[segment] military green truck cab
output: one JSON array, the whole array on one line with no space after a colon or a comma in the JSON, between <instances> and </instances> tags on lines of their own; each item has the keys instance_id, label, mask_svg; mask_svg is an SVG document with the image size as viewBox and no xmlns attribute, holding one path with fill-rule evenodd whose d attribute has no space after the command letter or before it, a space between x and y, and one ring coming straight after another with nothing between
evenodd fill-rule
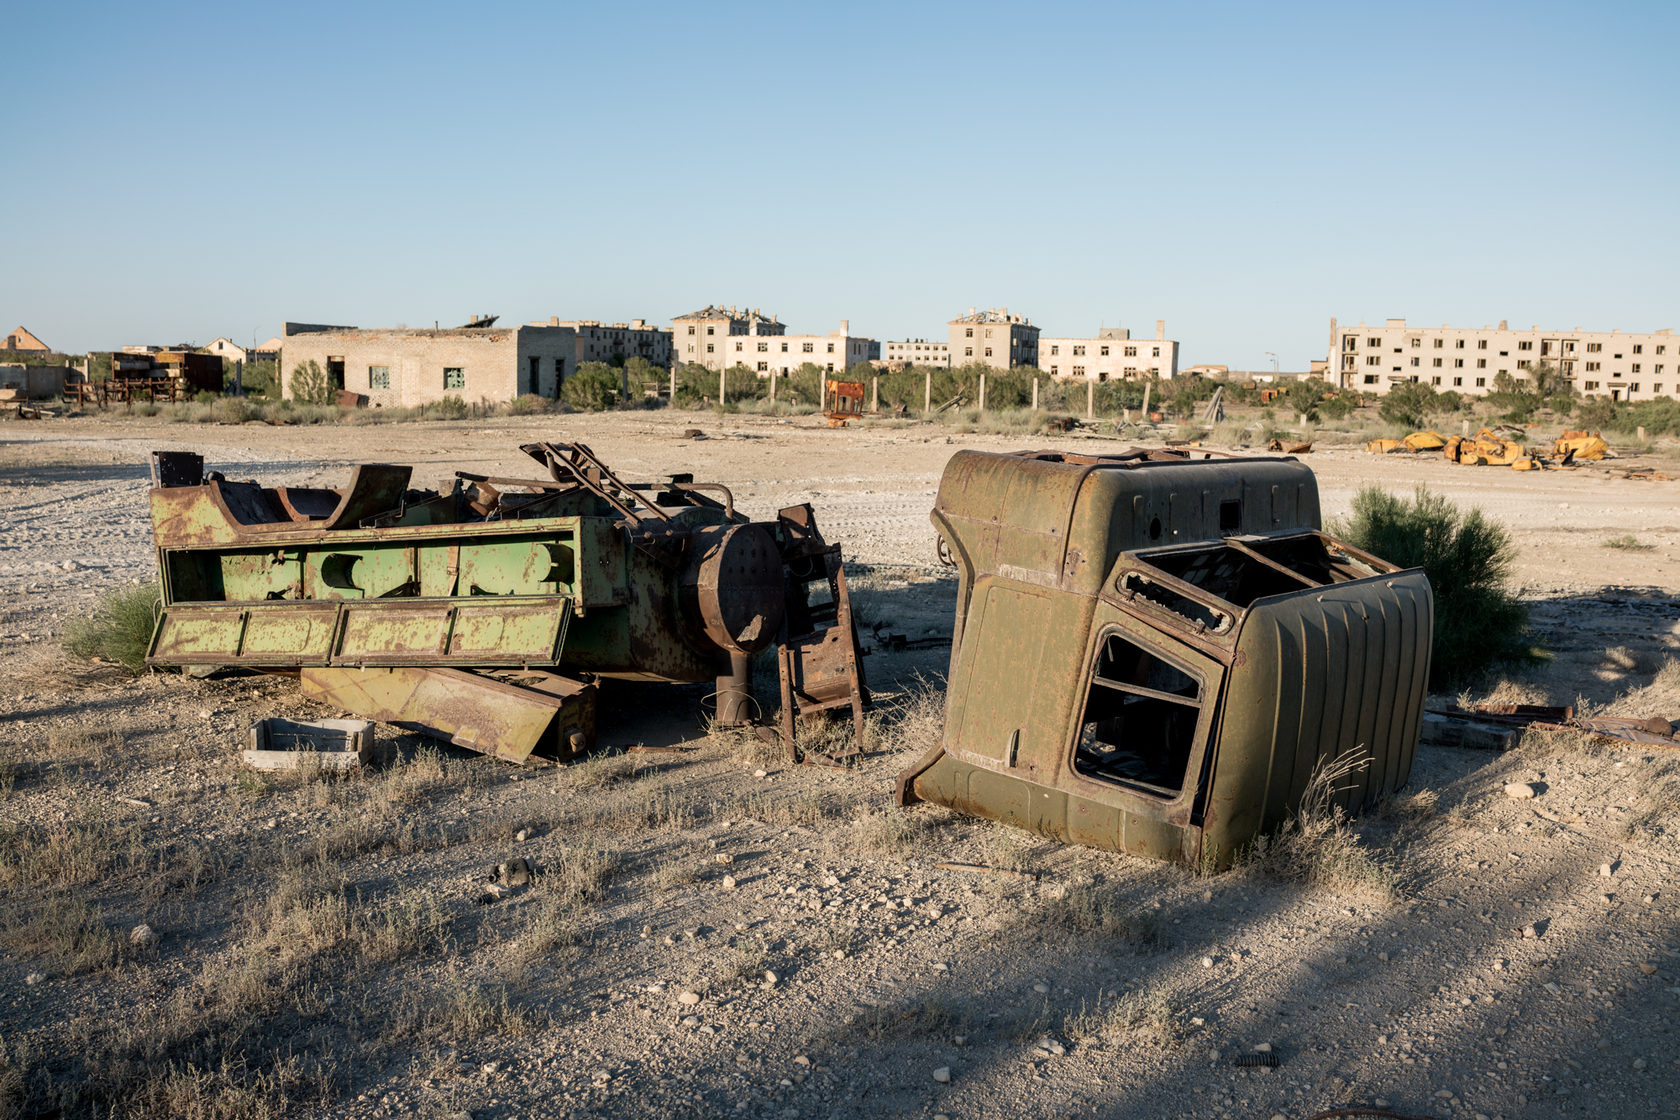
<instances>
[{"instance_id":1,"label":"military green truck cab","mask_svg":"<svg viewBox=\"0 0 1680 1120\"><path fill-rule=\"evenodd\" d=\"M964 452L949 462L932 517L960 582L942 742L898 777L899 802L930 801L1076 843L1218 868L1295 809L1314 768L1355 753L1368 761L1337 793L1350 811L1401 786L1410 774L1428 676L1433 597L1422 570L1403 570L1322 533L1316 479L1294 459L1191 459L1180 453L1141 452L1112 456Z\"/></svg>"}]
</instances>

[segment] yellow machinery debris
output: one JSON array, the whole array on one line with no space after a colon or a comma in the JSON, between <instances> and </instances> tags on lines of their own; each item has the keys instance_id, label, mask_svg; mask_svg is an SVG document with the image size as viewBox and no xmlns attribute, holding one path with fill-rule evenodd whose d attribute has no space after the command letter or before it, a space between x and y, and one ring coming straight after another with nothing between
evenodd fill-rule
<instances>
[{"instance_id":1,"label":"yellow machinery debris","mask_svg":"<svg viewBox=\"0 0 1680 1120\"><path fill-rule=\"evenodd\" d=\"M1416 453L1440 450L1447 444L1447 437L1432 430L1425 430L1411 433L1402 439L1376 439L1368 442L1366 450L1371 453L1387 454L1392 453Z\"/></svg>"},{"instance_id":2,"label":"yellow machinery debris","mask_svg":"<svg viewBox=\"0 0 1680 1120\"><path fill-rule=\"evenodd\" d=\"M1474 437L1452 437L1446 441L1443 449L1444 455L1448 460L1464 465L1479 465L1512 466L1518 469L1533 469L1538 465L1521 443L1501 438L1483 427Z\"/></svg>"},{"instance_id":3,"label":"yellow machinery debris","mask_svg":"<svg viewBox=\"0 0 1680 1120\"><path fill-rule=\"evenodd\" d=\"M1551 452L1551 457L1565 463L1577 460L1601 460L1609 456L1609 448L1598 432L1577 431L1564 431L1554 443Z\"/></svg>"}]
</instances>

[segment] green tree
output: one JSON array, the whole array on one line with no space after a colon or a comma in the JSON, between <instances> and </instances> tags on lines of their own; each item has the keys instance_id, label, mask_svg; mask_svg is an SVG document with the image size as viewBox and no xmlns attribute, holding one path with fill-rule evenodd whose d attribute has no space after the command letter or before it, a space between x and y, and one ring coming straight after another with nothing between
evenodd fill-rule
<instances>
[{"instance_id":1,"label":"green tree","mask_svg":"<svg viewBox=\"0 0 1680 1120\"><path fill-rule=\"evenodd\" d=\"M604 363L590 362L581 365L564 383L561 394L562 400L571 407L583 411L601 411L613 408L618 403L621 386L619 371Z\"/></svg>"},{"instance_id":2,"label":"green tree","mask_svg":"<svg viewBox=\"0 0 1680 1120\"><path fill-rule=\"evenodd\" d=\"M1441 410L1433 386L1419 382L1403 382L1393 386L1383 398L1379 407L1379 415L1387 422L1418 428L1426 426L1430 415Z\"/></svg>"}]
</instances>

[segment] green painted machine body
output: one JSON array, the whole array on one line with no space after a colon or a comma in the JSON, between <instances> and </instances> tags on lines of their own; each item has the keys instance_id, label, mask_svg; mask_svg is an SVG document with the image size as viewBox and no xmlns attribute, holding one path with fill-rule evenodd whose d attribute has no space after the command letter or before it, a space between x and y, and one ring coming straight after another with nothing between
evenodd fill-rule
<instances>
[{"instance_id":1,"label":"green painted machine body","mask_svg":"<svg viewBox=\"0 0 1680 1120\"><path fill-rule=\"evenodd\" d=\"M1408 776L1419 731L1430 652L1433 598L1422 571L1404 571L1321 533L1316 479L1292 459L1198 459L1160 452L1098 458L1045 452L1004 455L964 451L948 463L933 515L943 554L957 567L960 583L942 743L899 777L900 802L926 799L1071 842L1217 868L1295 809L1314 769L1353 754L1366 763L1336 794L1350 811L1401 786Z\"/></svg>"},{"instance_id":2,"label":"green painted machine body","mask_svg":"<svg viewBox=\"0 0 1680 1120\"><path fill-rule=\"evenodd\" d=\"M728 670L728 653L706 638L702 622L682 599L682 572L697 533L747 521L713 503L673 505L658 525L631 527L607 501L584 488L558 492L491 517L474 514L484 495L472 485L441 493L407 491L408 469L364 464L343 492L274 488L210 477L191 485L159 486L150 495L165 602L149 660L166 665L238 665L258 668L426 666L468 669L549 668L630 679L699 682Z\"/></svg>"}]
</instances>

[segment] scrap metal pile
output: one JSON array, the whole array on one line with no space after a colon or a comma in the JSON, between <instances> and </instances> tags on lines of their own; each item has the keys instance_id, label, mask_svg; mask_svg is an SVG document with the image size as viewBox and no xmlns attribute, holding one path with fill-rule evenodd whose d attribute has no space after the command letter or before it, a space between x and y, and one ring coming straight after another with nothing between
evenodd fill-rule
<instances>
[{"instance_id":1,"label":"scrap metal pile","mask_svg":"<svg viewBox=\"0 0 1680 1120\"><path fill-rule=\"evenodd\" d=\"M1379 454L1408 453L1417 454L1439 452L1449 461L1464 465L1487 466L1508 466L1519 471L1571 466L1575 461L1600 460L1613 456L1599 432L1565 431L1554 443L1549 452L1532 451L1522 443L1522 430L1503 426L1497 431L1482 428L1473 436L1447 436L1432 430L1414 432L1401 439L1375 439L1367 444L1366 451Z\"/></svg>"},{"instance_id":2,"label":"scrap metal pile","mask_svg":"<svg viewBox=\"0 0 1680 1120\"><path fill-rule=\"evenodd\" d=\"M679 473L658 484L624 483L583 444L543 443L522 446L547 477L501 478L459 472L446 490L412 490L410 466L360 464L343 490L268 486L205 471L201 455L155 451L151 509L164 599L147 660L150 665L205 668L232 666L298 673L306 691L359 716L411 725L514 762L537 753L565 760L594 743L598 679L716 683L717 722L729 726L757 721L750 659L776 644L781 692L776 730L797 758L800 720L849 715L860 743L868 695L838 544L824 542L808 504L781 510L773 521L754 522L737 512L729 489Z\"/></svg>"},{"instance_id":3,"label":"scrap metal pile","mask_svg":"<svg viewBox=\"0 0 1680 1120\"><path fill-rule=\"evenodd\" d=\"M1014 824L1062 840L1212 867L1225 866L1261 833L1279 827L1298 806L1315 773L1346 768L1333 796L1350 812L1404 785L1418 740L1431 651L1433 597L1424 572L1397 567L1323 533L1316 479L1300 461L1272 458L1193 459L1188 453L1135 450L1118 456L960 451L947 465L933 514L942 554L959 572L958 600L943 740L897 778L899 802L928 801Z\"/></svg>"}]
</instances>

